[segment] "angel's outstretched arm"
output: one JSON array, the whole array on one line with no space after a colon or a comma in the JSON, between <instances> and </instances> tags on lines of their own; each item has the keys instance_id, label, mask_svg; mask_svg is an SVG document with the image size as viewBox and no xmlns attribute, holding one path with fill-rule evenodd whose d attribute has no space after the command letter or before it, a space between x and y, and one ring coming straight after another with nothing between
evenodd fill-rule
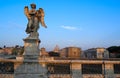
<instances>
[{"instance_id":1,"label":"angel's outstretched arm","mask_svg":"<svg viewBox=\"0 0 120 78\"><path fill-rule=\"evenodd\" d=\"M30 19L29 11L28 6L25 6L24 11L24 12L28 19Z\"/></svg>"}]
</instances>

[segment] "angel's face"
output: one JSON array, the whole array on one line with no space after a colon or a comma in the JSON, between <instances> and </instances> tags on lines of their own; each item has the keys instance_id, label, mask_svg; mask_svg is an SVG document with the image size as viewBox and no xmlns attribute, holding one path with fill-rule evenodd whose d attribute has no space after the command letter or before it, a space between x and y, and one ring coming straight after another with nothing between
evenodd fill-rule
<instances>
[{"instance_id":1,"label":"angel's face","mask_svg":"<svg viewBox=\"0 0 120 78\"><path fill-rule=\"evenodd\" d=\"M42 9L42 8L40 8L39 10L41 13Z\"/></svg>"},{"instance_id":2,"label":"angel's face","mask_svg":"<svg viewBox=\"0 0 120 78\"><path fill-rule=\"evenodd\" d=\"M31 4L31 8L34 9L36 9L36 5L35 4Z\"/></svg>"}]
</instances>

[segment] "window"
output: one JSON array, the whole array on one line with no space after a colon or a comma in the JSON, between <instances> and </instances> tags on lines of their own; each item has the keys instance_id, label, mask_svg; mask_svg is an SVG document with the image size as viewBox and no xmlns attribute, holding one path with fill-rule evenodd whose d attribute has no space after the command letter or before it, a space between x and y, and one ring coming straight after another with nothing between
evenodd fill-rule
<instances>
[{"instance_id":1,"label":"window","mask_svg":"<svg viewBox=\"0 0 120 78\"><path fill-rule=\"evenodd\" d=\"M78 53L74 52L74 56L75 55Z\"/></svg>"}]
</instances>

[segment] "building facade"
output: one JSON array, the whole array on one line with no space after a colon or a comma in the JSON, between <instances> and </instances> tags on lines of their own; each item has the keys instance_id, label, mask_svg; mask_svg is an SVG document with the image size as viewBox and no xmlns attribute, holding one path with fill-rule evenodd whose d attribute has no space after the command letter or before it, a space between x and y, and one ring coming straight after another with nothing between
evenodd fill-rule
<instances>
[{"instance_id":1,"label":"building facade","mask_svg":"<svg viewBox=\"0 0 120 78\"><path fill-rule=\"evenodd\" d=\"M92 58L101 59L105 58L109 58L109 52L104 48L90 48L92 49L85 50L84 53L85 58L90 58L88 59Z\"/></svg>"},{"instance_id":2,"label":"building facade","mask_svg":"<svg viewBox=\"0 0 120 78\"><path fill-rule=\"evenodd\" d=\"M71 57L77 58L81 57L81 52L82 52L81 48L75 47L68 47L61 49L59 53L60 53L60 57L64 57L73 58Z\"/></svg>"}]
</instances>

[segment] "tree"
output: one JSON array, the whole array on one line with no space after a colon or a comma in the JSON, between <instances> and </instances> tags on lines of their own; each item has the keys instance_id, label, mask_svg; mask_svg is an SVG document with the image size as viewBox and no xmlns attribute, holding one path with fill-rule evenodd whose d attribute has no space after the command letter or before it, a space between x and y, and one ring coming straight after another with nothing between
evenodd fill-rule
<instances>
[{"instance_id":1,"label":"tree","mask_svg":"<svg viewBox=\"0 0 120 78\"><path fill-rule=\"evenodd\" d=\"M109 52L110 55L111 53L115 55L116 58L120 58L120 46L110 46L112 47L108 47L107 49Z\"/></svg>"},{"instance_id":2,"label":"tree","mask_svg":"<svg viewBox=\"0 0 120 78\"><path fill-rule=\"evenodd\" d=\"M110 46L112 47L108 47L107 50L111 53L120 53L120 46Z\"/></svg>"},{"instance_id":3,"label":"tree","mask_svg":"<svg viewBox=\"0 0 120 78\"><path fill-rule=\"evenodd\" d=\"M18 53L18 49L17 48L13 48L12 53L12 55L17 55Z\"/></svg>"},{"instance_id":4,"label":"tree","mask_svg":"<svg viewBox=\"0 0 120 78\"><path fill-rule=\"evenodd\" d=\"M22 55L24 52L24 47L21 47L15 46L12 51L12 55Z\"/></svg>"}]
</instances>

